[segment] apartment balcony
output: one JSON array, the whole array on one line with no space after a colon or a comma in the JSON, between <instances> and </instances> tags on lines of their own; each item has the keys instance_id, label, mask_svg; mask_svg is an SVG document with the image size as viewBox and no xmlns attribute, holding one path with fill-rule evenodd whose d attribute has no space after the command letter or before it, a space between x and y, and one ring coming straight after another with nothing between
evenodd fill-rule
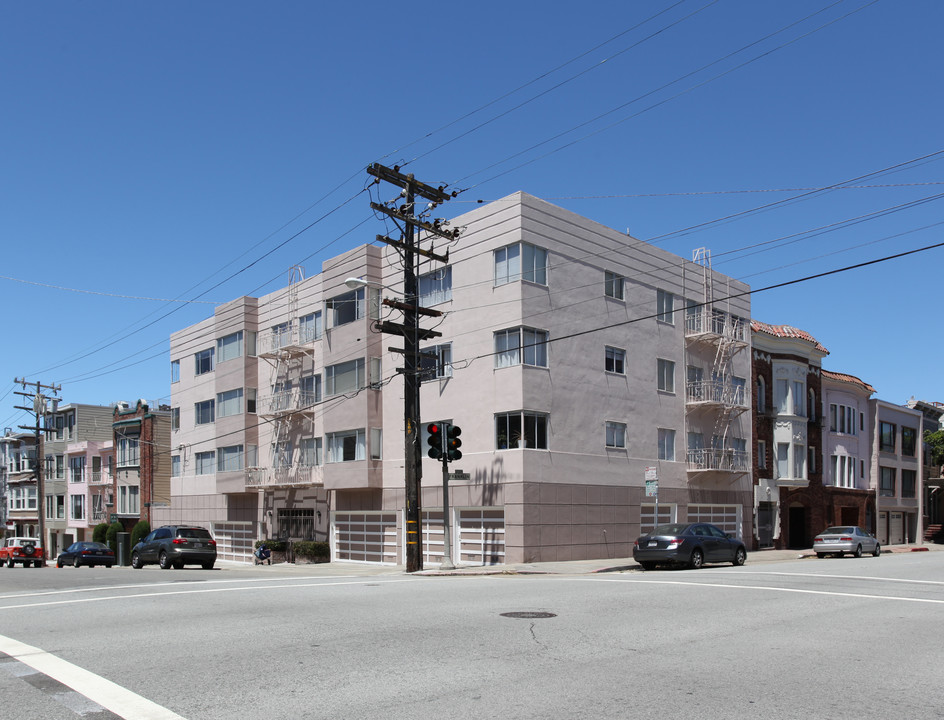
<instances>
[{"instance_id":1,"label":"apartment balcony","mask_svg":"<svg viewBox=\"0 0 944 720\"><path fill-rule=\"evenodd\" d=\"M282 332L260 335L257 341L258 356L264 358L292 357L311 353L315 342L317 338L314 332L310 330L291 327Z\"/></svg>"},{"instance_id":2,"label":"apartment balcony","mask_svg":"<svg viewBox=\"0 0 944 720\"><path fill-rule=\"evenodd\" d=\"M284 467L270 468L251 468L247 469L246 484L246 490L272 488L320 486L324 485L323 467L293 465Z\"/></svg>"},{"instance_id":3,"label":"apartment balcony","mask_svg":"<svg viewBox=\"0 0 944 720\"><path fill-rule=\"evenodd\" d=\"M751 472L749 453L745 450L737 450L729 448L697 448L687 450L687 470L689 474L695 474L707 472L715 472L736 474Z\"/></svg>"},{"instance_id":4,"label":"apartment balcony","mask_svg":"<svg viewBox=\"0 0 944 720\"><path fill-rule=\"evenodd\" d=\"M717 342L724 340L745 346L749 344L749 321L729 314L722 311L705 307L686 313L686 322L685 333L686 339L710 342Z\"/></svg>"},{"instance_id":5,"label":"apartment balcony","mask_svg":"<svg viewBox=\"0 0 944 720\"><path fill-rule=\"evenodd\" d=\"M94 485L109 485L113 483L113 478L111 474L107 472L98 472L92 471L88 476L89 484Z\"/></svg>"},{"instance_id":6,"label":"apartment balcony","mask_svg":"<svg viewBox=\"0 0 944 720\"><path fill-rule=\"evenodd\" d=\"M109 519L109 512L106 510L102 510L100 511L92 511L90 515L90 519L91 523L96 525L100 523L107 522Z\"/></svg>"},{"instance_id":7,"label":"apartment balcony","mask_svg":"<svg viewBox=\"0 0 944 720\"><path fill-rule=\"evenodd\" d=\"M686 384L686 405L691 409L702 407L718 407L733 408L741 412L748 410L745 395L745 385L724 381L710 380L708 381L691 381Z\"/></svg>"},{"instance_id":8,"label":"apartment balcony","mask_svg":"<svg viewBox=\"0 0 944 720\"><path fill-rule=\"evenodd\" d=\"M260 415L274 417L299 413L301 412L314 413L317 404L321 399L313 392L302 391L296 387L290 390L283 391L260 397L257 403L257 411Z\"/></svg>"}]
</instances>

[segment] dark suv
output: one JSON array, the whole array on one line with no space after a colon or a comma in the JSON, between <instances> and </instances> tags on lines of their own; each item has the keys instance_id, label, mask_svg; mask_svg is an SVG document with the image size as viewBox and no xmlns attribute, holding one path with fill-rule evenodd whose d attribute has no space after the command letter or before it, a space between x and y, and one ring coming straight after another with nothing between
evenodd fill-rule
<instances>
[{"instance_id":1,"label":"dark suv","mask_svg":"<svg viewBox=\"0 0 944 720\"><path fill-rule=\"evenodd\" d=\"M205 528L189 526L164 526L154 530L133 547L131 557L131 567L138 569L147 564L157 563L163 569L175 568L179 569L188 564L199 564L205 569L212 569L217 557L216 542Z\"/></svg>"}]
</instances>

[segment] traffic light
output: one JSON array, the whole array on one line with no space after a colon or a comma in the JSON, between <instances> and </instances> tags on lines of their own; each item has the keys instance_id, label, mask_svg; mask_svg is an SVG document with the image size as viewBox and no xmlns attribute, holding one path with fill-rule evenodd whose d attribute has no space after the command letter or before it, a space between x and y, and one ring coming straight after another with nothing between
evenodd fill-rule
<instances>
[{"instance_id":1,"label":"traffic light","mask_svg":"<svg viewBox=\"0 0 944 720\"><path fill-rule=\"evenodd\" d=\"M452 461L461 459L462 455L460 449L462 442L459 438L462 429L459 426L450 424L446 426L446 455L447 461Z\"/></svg>"},{"instance_id":2,"label":"traffic light","mask_svg":"<svg viewBox=\"0 0 944 720\"><path fill-rule=\"evenodd\" d=\"M443 459L443 441L444 431L443 424L439 423L431 423L426 426L428 437L428 443L429 447L427 455L431 458L437 460Z\"/></svg>"}]
</instances>

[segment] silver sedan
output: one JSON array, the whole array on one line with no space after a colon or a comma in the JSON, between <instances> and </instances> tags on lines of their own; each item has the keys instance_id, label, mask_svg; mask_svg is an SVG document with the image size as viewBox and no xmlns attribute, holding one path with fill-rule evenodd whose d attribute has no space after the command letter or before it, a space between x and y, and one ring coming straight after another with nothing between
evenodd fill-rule
<instances>
[{"instance_id":1,"label":"silver sedan","mask_svg":"<svg viewBox=\"0 0 944 720\"><path fill-rule=\"evenodd\" d=\"M826 529L815 537L813 547L817 557L822 558L830 554L840 557L845 553L851 554L855 557L861 557L864 551L876 557L880 555L881 549L878 540L871 534L857 526L834 526Z\"/></svg>"}]
</instances>

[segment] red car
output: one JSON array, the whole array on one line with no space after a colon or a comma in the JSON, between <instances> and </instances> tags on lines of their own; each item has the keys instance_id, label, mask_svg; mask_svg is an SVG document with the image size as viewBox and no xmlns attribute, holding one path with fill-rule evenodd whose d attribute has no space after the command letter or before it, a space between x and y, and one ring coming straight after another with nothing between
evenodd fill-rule
<instances>
[{"instance_id":1,"label":"red car","mask_svg":"<svg viewBox=\"0 0 944 720\"><path fill-rule=\"evenodd\" d=\"M4 564L11 569L18 563L28 568L31 564L35 567L41 567L45 564L44 553L40 540L36 538L18 537L10 537L5 540L3 545L0 549L0 565Z\"/></svg>"}]
</instances>

